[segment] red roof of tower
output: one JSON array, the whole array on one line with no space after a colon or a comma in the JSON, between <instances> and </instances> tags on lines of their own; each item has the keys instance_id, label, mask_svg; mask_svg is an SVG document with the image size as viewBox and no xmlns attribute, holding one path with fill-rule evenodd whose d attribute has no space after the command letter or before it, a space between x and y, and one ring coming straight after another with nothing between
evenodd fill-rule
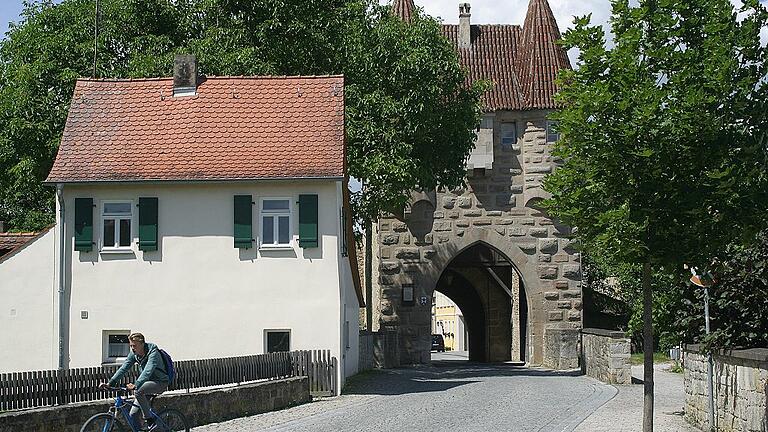
<instances>
[{"instance_id":1,"label":"red roof of tower","mask_svg":"<svg viewBox=\"0 0 768 432\"><path fill-rule=\"evenodd\" d=\"M561 37L557 24L547 0L531 0L523 28L518 25L471 25L471 45L467 48L459 48L459 25L447 24L442 26L443 33L456 47L462 64L468 69L468 81L488 80L493 83L492 89L482 96L484 108L489 111L504 110L550 109L558 107L553 97L557 91L555 81L559 71L571 67L566 51L555 42ZM394 0L392 4L393 14L408 22L412 20L414 5L412 0Z\"/></svg>"}]
</instances>

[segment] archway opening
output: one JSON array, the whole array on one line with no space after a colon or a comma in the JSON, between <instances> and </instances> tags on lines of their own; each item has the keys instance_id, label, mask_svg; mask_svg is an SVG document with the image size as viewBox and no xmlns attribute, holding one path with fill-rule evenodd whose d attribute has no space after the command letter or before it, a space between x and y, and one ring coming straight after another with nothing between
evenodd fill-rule
<instances>
[{"instance_id":1,"label":"archway opening","mask_svg":"<svg viewBox=\"0 0 768 432\"><path fill-rule=\"evenodd\" d=\"M435 326L435 322L441 321L445 323L447 319L438 320L434 315L439 308L433 308L433 330L442 331L454 348L461 331L466 331L468 350L468 360L482 362L527 361L528 304L520 276L509 258L494 248L484 243L477 243L463 251L452 260L442 273L435 287L435 291L443 294L455 304L461 315L456 317L452 325ZM458 326L463 321L465 328Z\"/></svg>"}]
</instances>

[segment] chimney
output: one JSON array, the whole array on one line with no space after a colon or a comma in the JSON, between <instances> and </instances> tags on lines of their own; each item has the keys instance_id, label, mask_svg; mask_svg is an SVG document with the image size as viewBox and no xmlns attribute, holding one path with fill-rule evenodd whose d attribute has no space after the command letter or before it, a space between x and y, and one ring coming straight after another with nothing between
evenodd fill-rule
<instances>
[{"instance_id":1,"label":"chimney","mask_svg":"<svg viewBox=\"0 0 768 432\"><path fill-rule=\"evenodd\" d=\"M459 33L458 44L459 48L470 48L471 44L470 7L470 3L460 3L459 6Z\"/></svg>"},{"instance_id":2,"label":"chimney","mask_svg":"<svg viewBox=\"0 0 768 432\"><path fill-rule=\"evenodd\" d=\"M197 64L196 57L192 55L176 54L174 58L174 81L173 96L186 96L195 95L198 82L197 78Z\"/></svg>"}]
</instances>

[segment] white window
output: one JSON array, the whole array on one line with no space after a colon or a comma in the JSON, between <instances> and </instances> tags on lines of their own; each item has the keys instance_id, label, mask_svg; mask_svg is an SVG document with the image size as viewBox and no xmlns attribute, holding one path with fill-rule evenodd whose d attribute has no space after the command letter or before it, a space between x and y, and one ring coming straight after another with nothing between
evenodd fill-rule
<instances>
[{"instance_id":1,"label":"white window","mask_svg":"<svg viewBox=\"0 0 768 432\"><path fill-rule=\"evenodd\" d=\"M558 127L558 122L554 121L547 121L547 143L554 143L560 139L560 135L557 129Z\"/></svg>"},{"instance_id":2,"label":"white window","mask_svg":"<svg viewBox=\"0 0 768 432\"><path fill-rule=\"evenodd\" d=\"M290 330L265 330L266 353L282 352L286 352L290 351Z\"/></svg>"},{"instance_id":3,"label":"white window","mask_svg":"<svg viewBox=\"0 0 768 432\"><path fill-rule=\"evenodd\" d=\"M511 150L512 146L516 144L517 140L516 124L513 122L505 122L501 124L500 135L501 133L501 145L502 149L507 150Z\"/></svg>"},{"instance_id":4,"label":"white window","mask_svg":"<svg viewBox=\"0 0 768 432\"><path fill-rule=\"evenodd\" d=\"M261 216L261 245L264 247L286 247L290 246L292 237L291 228L291 212L290 199L284 198L272 198L268 199L262 199Z\"/></svg>"},{"instance_id":5,"label":"white window","mask_svg":"<svg viewBox=\"0 0 768 432\"><path fill-rule=\"evenodd\" d=\"M112 250L130 250L132 243L132 233L133 203L130 201L104 201L102 204L102 249L107 251Z\"/></svg>"},{"instance_id":6,"label":"white window","mask_svg":"<svg viewBox=\"0 0 768 432\"><path fill-rule=\"evenodd\" d=\"M129 355L130 351L128 336L129 336L130 332L125 330L111 330L103 332L103 363L117 363L121 362Z\"/></svg>"}]
</instances>

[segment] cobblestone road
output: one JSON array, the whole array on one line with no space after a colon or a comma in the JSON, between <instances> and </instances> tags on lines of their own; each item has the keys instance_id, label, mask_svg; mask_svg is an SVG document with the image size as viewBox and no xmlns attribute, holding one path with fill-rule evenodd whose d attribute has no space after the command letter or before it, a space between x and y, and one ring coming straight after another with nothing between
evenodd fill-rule
<instances>
[{"instance_id":1,"label":"cobblestone road","mask_svg":"<svg viewBox=\"0 0 768 432\"><path fill-rule=\"evenodd\" d=\"M587 416L615 395L616 389L586 377L565 373L503 365L468 364L449 361L451 353L439 355L442 360L428 367L370 372L350 382L343 396L316 402L284 410L197 428L195 432L288 431L294 432L315 431L435 431L452 430L466 432L508 431L555 432L571 431Z\"/></svg>"}]
</instances>

